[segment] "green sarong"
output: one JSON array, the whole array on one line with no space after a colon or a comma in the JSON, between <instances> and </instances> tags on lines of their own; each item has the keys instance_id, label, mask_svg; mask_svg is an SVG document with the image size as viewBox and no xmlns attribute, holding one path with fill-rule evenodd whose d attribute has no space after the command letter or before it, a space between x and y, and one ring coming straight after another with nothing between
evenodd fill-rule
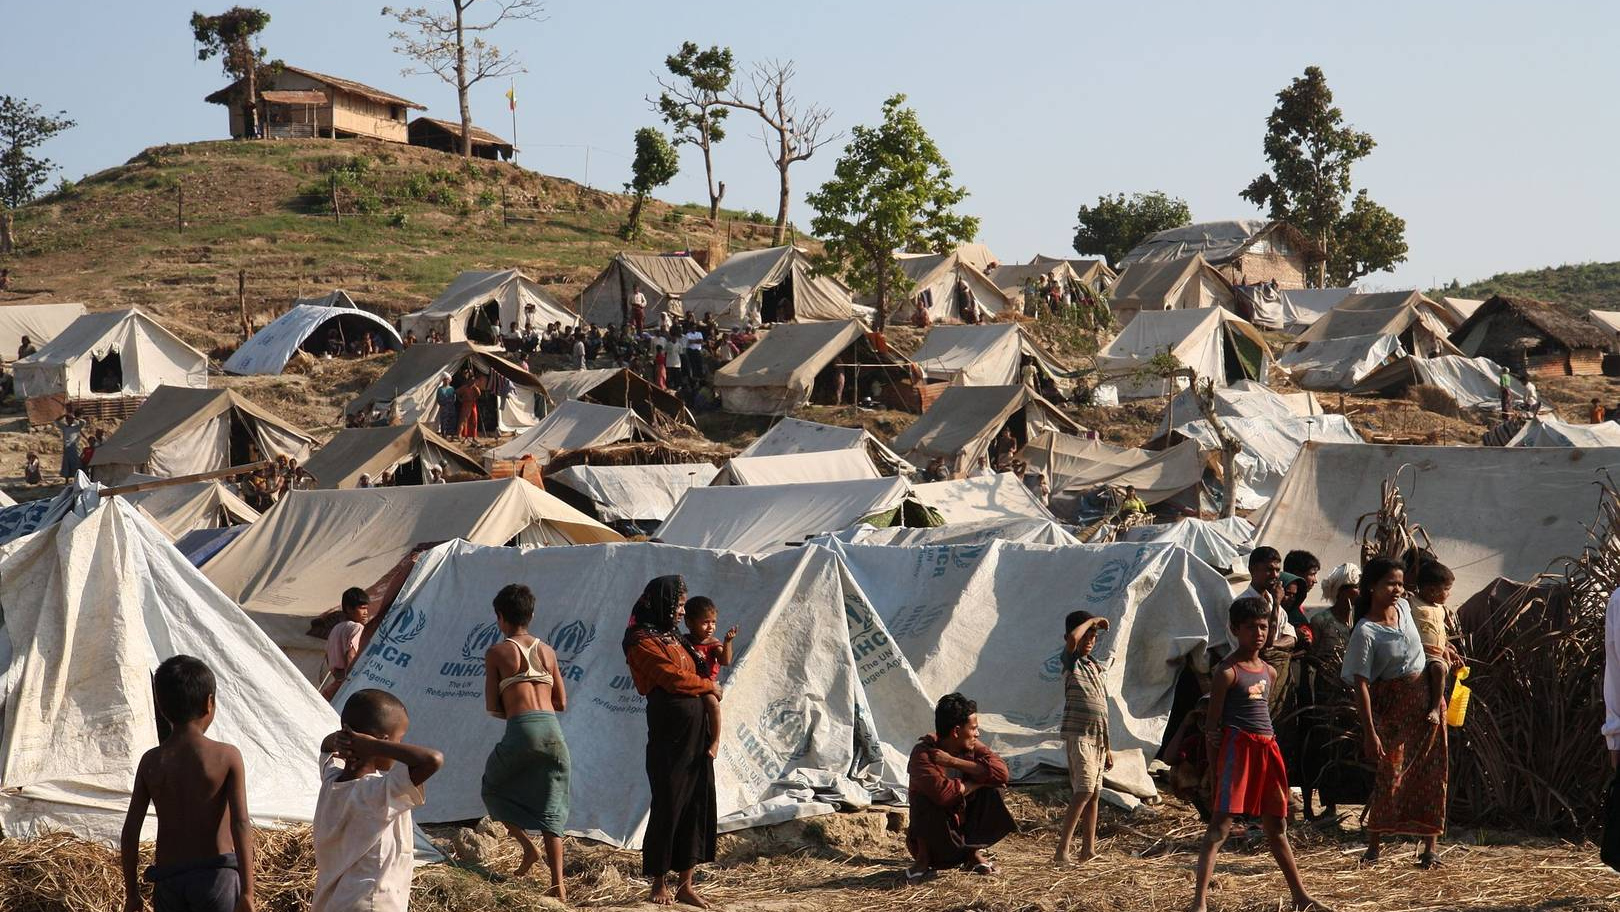
<instances>
[{"instance_id":1,"label":"green sarong","mask_svg":"<svg viewBox=\"0 0 1620 912\"><path fill-rule=\"evenodd\" d=\"M521 713L507 720L504 736L495 746L487 759L481 787L482 799L492 820L558 836L563 835L569 812L570 757L555 712L538 710Z\"/></svg>"}]
</instances>

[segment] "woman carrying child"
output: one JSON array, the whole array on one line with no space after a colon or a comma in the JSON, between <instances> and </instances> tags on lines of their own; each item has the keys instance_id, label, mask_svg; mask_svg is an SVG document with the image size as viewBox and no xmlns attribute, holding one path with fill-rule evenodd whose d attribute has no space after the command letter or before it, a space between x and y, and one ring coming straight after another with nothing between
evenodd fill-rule
<instances>
[{"instance_id":1,"label":"woman carrying child","mask_svg":"<svg viewBox=\"0 0 1620 912\"><path fill-rule=\"evenodd\" d=\"M673 901L702 908L710 906L692 885L695 865L714 860L716 839L716 793L708 717L702 697L706 694L722 695L719 685L697 671L701 662L690 644L676 629L684 614L687 593L684 578L672 574L649 581L633 609L632 625L624 636L623 648L637 691L647 698L647 728L646 766L651 792L651 807L642 846L644 873L652 882L650 901L664 906L673 902L665 878L670 871L678 872L679 884Z\"/></svg>"},{"instance_id":2,"label":"woman carrying child","mask_svg":"<svg viewBox=\"0 0 1620 912\"><path fill-rule=\"evenodd\" d=\"M541 857L526 830L540 830L552 882L549 894L565 902L562 839L569 811L570 756L556 715L566 710L567 698L555 650L527 631L534 612L534 595L526 585L510 584L500 590L493 600L497 623L505 638L486 651L486 706L491 715L506 720L505 734L488 756L482 781L481 796L492 820L502 823L523 848L523 859L515 875L524 876Z\"/></svg>"},{"instance_id":3,"label":"woman carrying child","mask_svg":"<svg viewBox=\"0 0 1620 912\"><path fill-rule=\"evenodd\" d=\"M1370 864L1379 858L1382 837L1387 834L1408 834L1423 837L1424 846L1417 863L1424 868L1435 866L1438 836L1443 832L1447 799L1448 752L1445 727L1429 717L1433 706L1423 674L1427 659L1413 612L1404 598L1404 572L1401 563L1387 558L1375 558L1363 568L1361 591L1355 606L1355 621L1346 650L1341 678L1355 690L1366 755L1377 766L1373 794L1367 810L1368 847L1362 861Z\"/></svg>"}]
</instances>

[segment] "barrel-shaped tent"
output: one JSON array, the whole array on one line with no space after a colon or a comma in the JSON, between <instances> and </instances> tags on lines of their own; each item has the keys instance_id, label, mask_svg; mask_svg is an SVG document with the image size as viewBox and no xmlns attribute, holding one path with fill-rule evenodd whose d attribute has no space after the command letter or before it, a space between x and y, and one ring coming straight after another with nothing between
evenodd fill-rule
<instances>
[{"instance_id":1,"label":"barrel-shaped tent","mask_svg":"<svg viewBox=\"0 0 1620 912\"><path fill-rule=\"evenodd\" d=\"M845 321L855 316L850 291L835 278L813 275L805 251L790 246L735 253L682 295L682 307L686 314L701 318L712 313L717 322L728 327L794 322Z\"/></svg>"},{"instance_id":2,"label":"barrel-shaped tent","mask_svg":"<svg viewBox=\"0 0 1620 912\"><path fill-rule=\"evenodd\" d=\"M95 450L90 462L91 476L105 483L119 483L134 473L169 478L201 473L283 456L301 463L314 450L315 438L229 390L161 386L109 437Z\"/></svg>"},{"instance_id":3,"label":"barrel-shaped tent","mask_svg":"<svg viewBox=\"0 0 1620 912\"><path fill-rule=\"evenodd\" d=\"M435 392L444 376L449 376L457 382L464 371L471 370L484 384L479 404L480 415L496 414L499 431L509 432L531 427L536 423L545 396L539 378L503 358L463 342L444 344L418 344L402 351L387 371L351 401L344 412L350 417L369 411L386 413L397 412L400 423L431 422L438 416ZM511 383L511 390L502 403L496 394L496 377Z\"/></svg>"},{"instance_id":4,"label":"barrel-shaped tent","mask_svg":"<svg viewBox=\"0 0 1620 912\"><path fill-rule=\"evenodd\" d=\"M419 424L342 429L303 465L320 489L357 488L363 475L376 482L387 472L392 472L393 484L397 486L428 483L434 469L438 469L446 481L486 478L488 474L478 462L427 426Z\"/></svg>"},{"instance_id":5,"label":"barrel-shaped tent","mask_svg":"<svg viewBox=\"0 0 1620 912\"><path fill-rule=\"evenodd\" d=\"M439 331L442 341L450 343L468 341L484 344L496 344L515 322L519 327L532 326L537 330L555 321L569 327L578 322L578 316L563 303L517 269L490 271L469 270L458 275L448 288L424 309L400 318L400 332L414 332L417 340L426 341L432 331Z\"/></svg>"},{"instance_id":6,"label":"barrel-shaped tent","mask_svg":"<svg viewBox=\"0 0 1620 912\"><path fill-rule=\"evenodd\" d=\"M203 388L207 387L207 357L138 309L84 314L31 356L18 360L13 367L18 395L24 398L58 395L74 398L148 396L164 385Z\"/></svg>"},{"instance_id":7,"label":"barrel-shaped tent","mask_svg":"<svg viewBox=\"0 0 1620 912\"><path fill-rule=\"evenodd\" d=\"M664 255L620 252L609 264L580 294L578 307L583 321L601 326L612 324L624 325L631 320L629 301L639 289L646 301L645 318L647 325L656 326L663 312L680 315L683 295L707 273L690 255Z\"/></svg>"},{"instance_id":8,"label":"barrel-shaped tent","mask_svg":"<svg viewBox=\"0 0 1620 912\"><path fill-rule=\"evenodd\" d=\"M280 374L298 350L317 357L330 353L335 342L338 353L346 351L350 342L367 334L375 338L384 350L397 351L403 347L400 336L390 324L380 316L353 306L320 305L300 300L289 310L257 332L225 361L224 370L228 373L243 375Z\"/></svg>"}]
</instances>

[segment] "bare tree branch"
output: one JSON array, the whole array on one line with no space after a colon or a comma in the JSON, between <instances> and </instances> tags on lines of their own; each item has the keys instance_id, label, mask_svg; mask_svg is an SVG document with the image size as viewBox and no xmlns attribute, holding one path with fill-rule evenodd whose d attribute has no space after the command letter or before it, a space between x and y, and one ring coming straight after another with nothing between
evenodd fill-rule
<instances>
[{"instance_id":1,"label":"bare tree branch","mask_svg":"<svg viewBox=\"0 0 1620 912\"><path fill-rule=\"evenodd\" d=\"M779 174L779 206L774 243L780 245L785 241L790 192L789 170L792 164L809 159L819 149L843 138L843 131L821 135L832 118L832 110L814 103L801 109L799 100L790 88L796 73L796 64L792 61L771 60L754 64L749 70L747 92L735 84L718 100L721 105L754 113L763 123L761 139Z\"/></svg>"}]
</instances>

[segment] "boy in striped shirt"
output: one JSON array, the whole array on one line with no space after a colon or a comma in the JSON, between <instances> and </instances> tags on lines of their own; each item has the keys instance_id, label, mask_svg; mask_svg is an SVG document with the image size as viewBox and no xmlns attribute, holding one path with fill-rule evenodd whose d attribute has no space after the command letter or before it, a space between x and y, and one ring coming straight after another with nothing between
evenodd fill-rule
<instances>
[{"instance_id":1,"label":"boy in striped shirt","mask_svg":"<svg viewBox=\"0 0 1620 912\"><path fill-rule=\"evenodd\" d=\"M1084 817L1079 864L1095 856L1095 839L1102 774L1113 766L1108 733L1108 701L1104 666L1090 656L1100 633L1108 629L1108 620L1077 609L1066 616L1063 655L1064 709L1061 726L1073 794L1061 827L1055 862L1060 868L1070 864L1070 849L1075 829Z\"/></svg>"}]
</instances>

